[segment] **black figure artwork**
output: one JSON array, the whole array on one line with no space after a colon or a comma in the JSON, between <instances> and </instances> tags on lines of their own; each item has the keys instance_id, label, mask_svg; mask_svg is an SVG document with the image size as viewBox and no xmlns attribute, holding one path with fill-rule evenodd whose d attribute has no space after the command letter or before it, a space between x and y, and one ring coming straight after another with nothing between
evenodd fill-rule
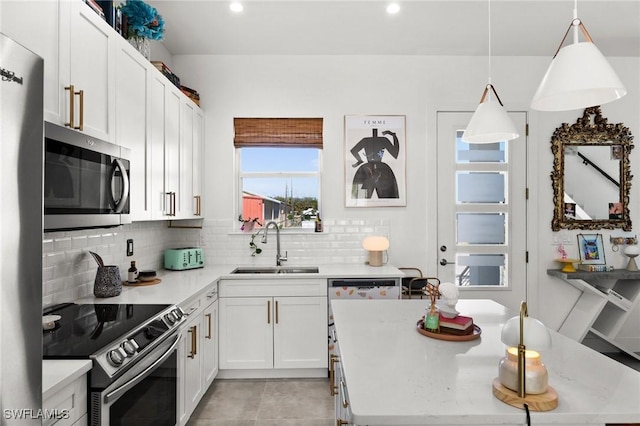
<instances>
[{"instance_id":1,"label":"black figure artwork","mask_svg":"<svg viewBox=\"0 0 640 426\"><path fill-rule=\"evenodd\" d=\"M365 199L370 199L375 192L380 199L399 198L399 194L397 180L391 167L382 161L384 156L385 150L394 158L398 158L400 145L396 133L388 130L383 131L382 136L378 136L378 129L373 128L371 137L362 138L350 151L357 161L353 166L358 168L353 179L352 190L352 198L358 198L360 189L365 190ZM364 164L359 152L364 149L367 162ZM385 135L391 135L393 142L392 141Z\"/></svg>"}]
</instances>

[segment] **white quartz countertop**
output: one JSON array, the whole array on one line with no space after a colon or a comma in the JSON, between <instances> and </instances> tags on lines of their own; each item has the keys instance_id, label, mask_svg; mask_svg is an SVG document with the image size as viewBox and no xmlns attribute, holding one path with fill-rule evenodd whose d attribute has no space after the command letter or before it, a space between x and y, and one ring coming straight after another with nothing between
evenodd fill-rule
<instances>
[{"instance_id":1,"label":"white quartz countertop","mask_svg":"<svg viewBox=\"0 0 640 426\"><path fill-rule=\"evenodd\" d=\"M332 305L342 362L354 425L482 425L525 424L525 412L502 402L492 395L492 380L497 377L499 360L503 357L505 348L499 339L503 324L509 318L517 314L490 300L461 300L456 307L463 315L471 316L483 332L479 339L466 342L452 342L433 339L417 332L416 323L424 313L427 300L333 300ZM547 412L531 412L531 424L597 425L640 422L640 373L552 330L552 348L542 353L542 359L549 371L549 383L559 394L558 408Z\"/></svg>"},{"instance_id":2,"label":"white quartz countertop","mask_svg":"<svg viewBox=\"0 0 640 426\"><path fill-rule=\"evenodd\" d=\"M234 265L226 266L214 265L203 268L183 271L158 271L158 276L161 280L160 284L144 286L124 286L120 295L115 297L101 298L90 296L76 300L75 303L108 303L141 304L171 303L180 305L199 293L222 277L226 280L243 279L276 279L281 280L307 278L362 278L366 277L387 278L400 277L404 276L403 272L390 265L384 265L380 267L373 267L362 264L336 264L332 265L318 265L319 273L269 274L230 274L235 268L242 265ZM285 266L310 266L308 265L290 265Z\"/></svg>"},{"instance_id":3,"label":"white quartz countertop","mask_svg":"<svg viewBox=\"0 0 640 426\"><path fill-rule=\"evenodd\" d=\"M43 400L46 400L80 377L88 372L92 366L92 361L88 360L43 360L42 367L42 386Z\"/></svg>"}]
</instances>

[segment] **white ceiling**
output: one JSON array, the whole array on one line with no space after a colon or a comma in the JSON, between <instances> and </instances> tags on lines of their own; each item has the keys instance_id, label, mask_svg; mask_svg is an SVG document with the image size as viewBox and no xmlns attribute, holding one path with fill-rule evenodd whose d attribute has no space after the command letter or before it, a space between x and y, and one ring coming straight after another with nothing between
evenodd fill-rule
<instances>
[{"instance_id":1,"label":"white ceiling","mask_svg":"<svg viewBox=\"0 0 640 426\"><path fill-rule=\"evenodd\" d=\"M148 0L166 21L164 46L173 54L254 54L275 55L279 54L448 55L489 55L489 5L491 12L491 56L553 56L573 17L574 0L491 0L417 0L400 0L401 10L397 15L388 15L385 10L389 1L365 0L344 1L334 0L243 0L244 12L234 13L229 10L229 0ZM640 0L579 0L578 13L595 43L606 56L627 56L640 57Z\"/></svg>"}]
</instances>

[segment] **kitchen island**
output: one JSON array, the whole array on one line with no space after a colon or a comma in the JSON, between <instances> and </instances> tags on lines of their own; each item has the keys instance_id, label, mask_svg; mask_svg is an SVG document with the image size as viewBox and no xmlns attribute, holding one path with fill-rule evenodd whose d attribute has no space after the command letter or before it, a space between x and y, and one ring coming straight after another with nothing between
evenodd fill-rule
<instances>
[{"instance_id":1,"label":"kitchen island","mask_svg":"<svg viewBox=\"0 0 640 426\"><path fill-rule=\"evenodd\" d=\"M333 300L332 305L340 350L340 362L343 385L338 385L337 408L347 405L338 416L354 425L526 425L525 412L502 402L492 395L492 380L497 377L499 360L503 357L505 348L499 339L504 322L516 313L495 302L487 300L461 300L456 307L461 314L471 316L482 331L480 338L469 341L455 342L433 339L417 332L416 323L424 313L427 300L372 300L365 303L349 300ZM555 410L544 412L531 412L531 425L604 425L608 423L640 423L640 373L551 330L552 348L542 352L542 359L549 371L549 384L558 392L559 402Z\"/></svg>"}]
</instances>

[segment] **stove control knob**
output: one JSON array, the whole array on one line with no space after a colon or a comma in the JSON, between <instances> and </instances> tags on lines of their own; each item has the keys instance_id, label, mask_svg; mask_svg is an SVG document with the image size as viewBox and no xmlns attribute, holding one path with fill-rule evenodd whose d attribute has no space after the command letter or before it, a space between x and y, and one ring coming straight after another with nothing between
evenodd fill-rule
<instances>
[{"instance_id":1,"label":"stove control knob","mask_svg":"<svg viewBox=\"0 0 640 426\"><path fill-rule=\"evenodd\" d=\"M124 351L121 347L117 347L119 348L112 350L107 353L107 359L109 363L116 367L121 366L124 361L126 357L126 353Z\"/></svg>"},{"instance_id":2,"label":"stove control knob","mask_svg":"<svg viewBox=\"0 0 640 426\"><path fill-rule=\"evenodd\" d=\"M177 319L174 313L172 312L168 312L170 313L165 314L164 318L169 324L170 325L176 324L175 323Z\"/></svg>"},{"instance_id":3,"label":"stove control knob","mask_svg":"<svg viewBox=\"0 0 640 426\"><path fill-rule=\"evenodd\" d=\"M136 352L139 347L139 345L133 340L126 340L128 341L124 341L121 345L122 350L124 351L127 357L132 357Z\"/></svg>"},{"instance_id":4,"label":"stove control knob","mask_svg":"<svg viewBox=\"0 0 640 426\"><path fill-rule=\"evenodd\" d=\"M181 319L184 315L181 309L179 308L177 308L172 311L177 320Z\"/></svg>"}]
</instances>

